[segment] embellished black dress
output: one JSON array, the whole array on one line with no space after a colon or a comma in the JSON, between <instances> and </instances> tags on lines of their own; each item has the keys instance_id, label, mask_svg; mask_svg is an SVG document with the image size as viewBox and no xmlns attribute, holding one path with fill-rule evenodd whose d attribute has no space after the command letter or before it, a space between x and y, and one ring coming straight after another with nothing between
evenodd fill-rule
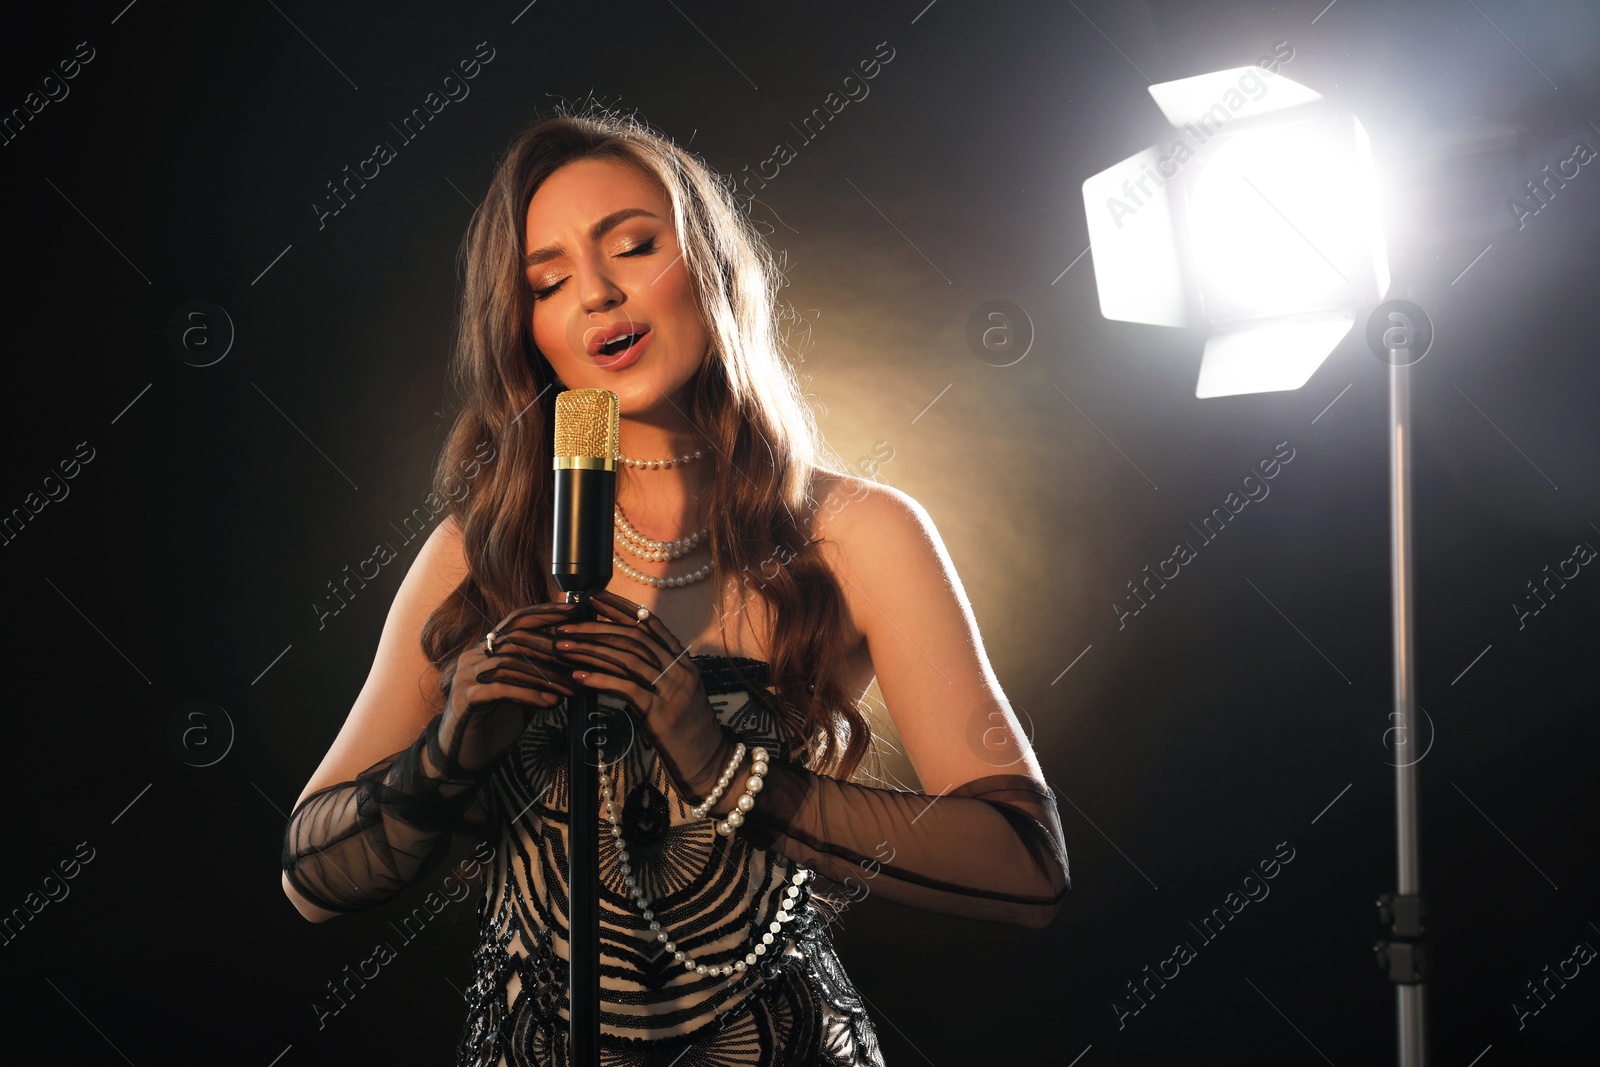
<instances>
[{"instance_id":1,"label":"embellished black dress","mask_svg":"<svg viewBox=\"0 0 1600 1067\"><path fill-rule=\"evenodd\" d=\"M600 871L602 1065L882 1065L874 1028L840 964L805 882L794 921L780 925L787 943L739 975L701 977L684 969L657 939L624 885L616 844L602 815ZM487 789L487 807L499 831L480 909L481 938L458 1060L459 1067L568 1065L567 738L565 711L559 708L525 732L512 757L498 763ZM657 920L680 948L711 967L745 958L755 931L768 931L798 868L783 856L755 848L744 835L718 836L710 819L693 817L662 763L641 731L616 763L606 762L622 807L621 824L635 879L641 879ZM754 699L731 670L729 656L694 656L716 715L746 742L795 759L801 754L783 744L770 706ZM766 686L767 664L739 657L745 675Z\"/></svg>"},{"instance_id":2,"label":"embellished black dress","mask_svg":"<svg viewBox=\"0 0 1600 1067\"><path fill-rule=\"evenodd\" d=\"M716 717L749 746L769 749L769 770L754 808L731 838L717 835L712 819L696 818L642 729L607 753L626 850L662 933L707 970L754 959L742 972L724 976L687 970L663 945L626 889L609 821L600 824L601 1067L775 1067L779 1065L882 1067L877 1035L861 998L842 969L824 923L825 910L867 893L924 910L1038 928L1055 916L1069 886L1067 858L1054 796L1044 782L1027 775L994 773L935 795L840 781L807 768L807 747L781 727L766 662L743 657L693 655ZM284 871L304 899L332 911L376 907L444 861L451 827L466 824L494 847L479 908L480 937L457 1059L459 1067L568 1066L567 735L563 703L538 716L482 780L470 810L445 818L404 752L387 758L356 779L307 796L291 817L284 848ZM599 702L618 708L621 698L601 691ZM756 956L752 947L769 933L773 940Z\"/></svg>"}]
</instances>

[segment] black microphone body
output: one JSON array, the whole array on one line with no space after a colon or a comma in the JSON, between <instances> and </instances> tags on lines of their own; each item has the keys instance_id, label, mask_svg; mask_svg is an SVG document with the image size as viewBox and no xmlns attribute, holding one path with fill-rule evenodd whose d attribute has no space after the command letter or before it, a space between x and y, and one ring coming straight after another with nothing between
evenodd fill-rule
<instances>
[{"instance_id":1,"label":"black microphone body","mask_svg":"<svg viewBox=\"0 0 1600 1067\"><path fill-rule=\"evenodd\" d=\"M573 467L554 470L554 513L552 555L552 578L564 593L585 593L606 588L613 575L614 508L616 488L616 472L612 470Z\"/></svg>"}]
</instances>

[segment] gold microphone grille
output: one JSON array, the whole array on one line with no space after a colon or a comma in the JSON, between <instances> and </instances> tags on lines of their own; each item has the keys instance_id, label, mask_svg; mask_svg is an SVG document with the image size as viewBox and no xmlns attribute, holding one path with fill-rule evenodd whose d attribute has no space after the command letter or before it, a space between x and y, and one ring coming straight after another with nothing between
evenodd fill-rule
<instances>
[{"instance_id":1,"label":"gold microphone grille","mask_svg":"<svg viewBox=\"0 0 1600 1067\"><path fill-rule=\"evenodd\" d=\"M617 395L610 390L594 388L565 390L556 397L554 431L554 456L559 457L585 457L615 462L619 454L619 403Z\"/></svg>"}]
</instances>

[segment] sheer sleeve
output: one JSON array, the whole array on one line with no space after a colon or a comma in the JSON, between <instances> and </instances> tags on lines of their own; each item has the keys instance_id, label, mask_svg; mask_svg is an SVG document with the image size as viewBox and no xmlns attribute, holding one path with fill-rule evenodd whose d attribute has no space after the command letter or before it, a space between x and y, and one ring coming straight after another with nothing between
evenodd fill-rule
<instances>
[{"instance_id":1,"label":"sheer sleeve","mask_svg":"<svg viewBox=\"0 0 1600 1067\"><path fill-rule=\"evenodd\" d=\"M422 879L445 860L454 828L473 829L471 821L484 775L466 771L440 749L437 734L441 719L437 716L410 747L385 758L350 780L312 793L295 808L286 830L281 863L290 883L305 900L329 912L354 912L377 906Z\"/></svg>"},{"instance_id":2,"label":"sheer sleeve","mask_svg":"<svg viewBox=\"0 0 1600 1067\"><path fill-rule=\"evenodd\" d=\"M755 845L817 870L854 898L871 894L928 911L1036 928L1047 926L1061 909L1070 881L1067 855L1054 794L1045 783L1024 774L995 774L968 781L939 796L838 781L771 754L763 786L737 832ZM727 791L735 799L748 776L748 757ZM716 809L726 811L733 801L725 796Z\"/></svg>"}]
</instances>

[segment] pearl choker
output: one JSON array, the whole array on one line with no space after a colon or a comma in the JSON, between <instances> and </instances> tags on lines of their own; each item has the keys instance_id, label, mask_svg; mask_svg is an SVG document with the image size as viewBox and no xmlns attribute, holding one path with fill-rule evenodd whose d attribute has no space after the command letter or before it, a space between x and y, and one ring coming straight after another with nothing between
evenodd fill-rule
<instances>
[{"instance_id":1,"label":"pearl choker","mask_svg":"<svg viewBox=\"0 0 1600 1067\"><path fill-rule=\"evenodd\" d=\"M669 469L673 467L686 465L704 456L703 450L697 449L695 452L660 460L642 460L624 456L618 456L625 466L638 469Z\"/></svg>"}]
</instances>

